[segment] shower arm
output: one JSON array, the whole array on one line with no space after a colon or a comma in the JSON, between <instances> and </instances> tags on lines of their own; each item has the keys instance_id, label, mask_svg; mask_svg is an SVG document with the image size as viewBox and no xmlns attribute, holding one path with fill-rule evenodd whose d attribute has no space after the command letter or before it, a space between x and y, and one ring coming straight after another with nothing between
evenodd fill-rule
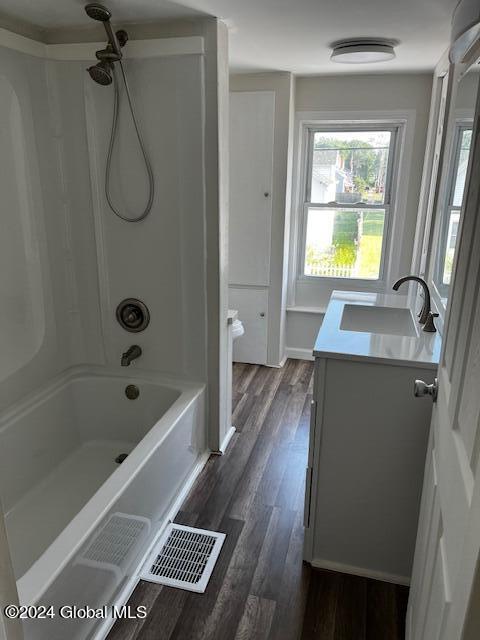
<instances>
[{"instance_id":1,"label":"shower arm","mask_svg":"<svg viewBox=\"0 0 480 640\"><path fill-rule=\"evenodd\" d=\"M107 36L109 42L115 54L122 58L121 47L114 31L113 30L109 20L107 21L103 21L103 23Z\"/></svg>"}]
</instances>

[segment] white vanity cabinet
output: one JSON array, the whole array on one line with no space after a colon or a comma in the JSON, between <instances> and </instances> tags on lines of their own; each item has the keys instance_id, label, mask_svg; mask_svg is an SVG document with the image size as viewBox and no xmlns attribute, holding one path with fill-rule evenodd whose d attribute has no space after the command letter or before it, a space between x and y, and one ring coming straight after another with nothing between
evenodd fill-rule
<instances>
[{"instance_id":1,"label":"white vanity cabinet","mask_svg":"<svg viewBox=\"0 0 480 640\"><path fill-rule=\"evenodd\" d=\"M309 454L306 488L304 558L314 566L381 579L402 584L410 582L432 405L432 398L415 398L413 392L415 378L432 384L435 377L440 341L438 334L422 335L421 328L414 337L341 330L343 309L357 303L353 294L343 294L333 293L315 348L314 399L312 403ZM378 296L369 299L364 296L359 301L374 306L379 304ZM400 307L402 298L388 296L389 302Z\"/></svg>"}]
</instances>

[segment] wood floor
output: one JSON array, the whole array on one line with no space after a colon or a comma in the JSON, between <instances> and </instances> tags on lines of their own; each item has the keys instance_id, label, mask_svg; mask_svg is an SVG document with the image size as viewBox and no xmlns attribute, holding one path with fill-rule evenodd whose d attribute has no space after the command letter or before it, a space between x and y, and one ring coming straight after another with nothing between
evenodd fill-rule
<instances>
[{"instance_id":1,"label":"wood floor","mask_svg":"<svg viewBox=\"0 0 480 640\"><path fill-rule=\"evenodd\" d=\"M238 429L225 455L211 457L176 519L179 523L226 532L227 538L205 594L196 594L143 582L139 583L129 603L133 606L146 605L149 613L144 620L125 620L117 622L107 640L403 640L407 589L376 581L325 571L312 570L302 562L304 481L307 453L313 366L311 362L288 360L283 369L238 364L234 366L234 425Z\"/></svg>"}]
</instances>

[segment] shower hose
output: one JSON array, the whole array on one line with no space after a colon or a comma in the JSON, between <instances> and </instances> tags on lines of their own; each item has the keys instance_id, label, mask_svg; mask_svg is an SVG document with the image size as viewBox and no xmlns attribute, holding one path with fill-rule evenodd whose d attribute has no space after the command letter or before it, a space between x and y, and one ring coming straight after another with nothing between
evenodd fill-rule
<instances>
[{"instance_id":1,"label":"shower hose","mask_svg":"<svg viewBox=\"0 0 480 640\"><path fill-rule=\"evenodd\" d=\"M115 68L113 69L114 87L114 105L111 132L107 156L105 179L105 195L110 208L114 214L123 220L129 222L139 222L146 218L150 212L152 207L154 196L154 176L137 120L133 103L123 64L119 61L122 76L126 94L135 130L143 157L148 178L149 186L149 194L147 203L143 211L136 217L129 217L121 213L114 205L112 201L110 185L111 177L111 166L114 146L117 134L120 97L119 82Z\"/></svg>"}]
</instances>

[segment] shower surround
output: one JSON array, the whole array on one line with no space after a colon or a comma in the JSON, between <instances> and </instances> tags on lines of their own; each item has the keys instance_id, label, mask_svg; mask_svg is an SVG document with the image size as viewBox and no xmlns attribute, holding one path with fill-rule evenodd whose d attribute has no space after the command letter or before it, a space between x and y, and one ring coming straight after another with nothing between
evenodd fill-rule
<instances>
[{"instance_id":1,"label":"shower surround","mask_svg":"<svg viewBox=\"0 0 480 640\"><path fill-rule=\"evenodd\" d=\"M22 321L22 349L13 350L9 365L0 371L0 438L5 458L0 493L21 604L59 604L62 595L74 604L97 606L123 602L134 585L139 564L205 461L210 448L217 449L218 417L221 413L222 344L226 337L226 286L221 275L225 258L219 240L224 232L225 201L219 135L228 89L225 28L215 20L198 20L188 36L143 40L133 37L126 46L124 64L155 178L155 196L149 216L137 225L119 219L109 210L104 191L105 167L112 113L112 87L95 85L84 71L101 43L44 45L0 30L0 133L5 146L2 190L12 205L6 213L10 239L23 250L15 252L9 282L1 281L18 303L0 335L5 344L11 344ZM128 113L121 108L116 148L112 158L111 191L116 202L133 212L145 201L146 179L141 153ZM112 619L94 625L57 620L24 624L26 640L103 638ZM84 555L101 536L131 529L139 534L120 565ZM116 321L115 308L124 298L138 298L147 304L151 315L147 329L132 338ZM121 355L134 342L142 348L142 358L125 370L120 368ZM139 386L139 398L131 401L123 393L128 383ZM114 461L120 453L130 454L120 465ZM36 511L27 505L45 505ZM8 136L9 129L21 134Z\"/></svg>"}]
</instances>

